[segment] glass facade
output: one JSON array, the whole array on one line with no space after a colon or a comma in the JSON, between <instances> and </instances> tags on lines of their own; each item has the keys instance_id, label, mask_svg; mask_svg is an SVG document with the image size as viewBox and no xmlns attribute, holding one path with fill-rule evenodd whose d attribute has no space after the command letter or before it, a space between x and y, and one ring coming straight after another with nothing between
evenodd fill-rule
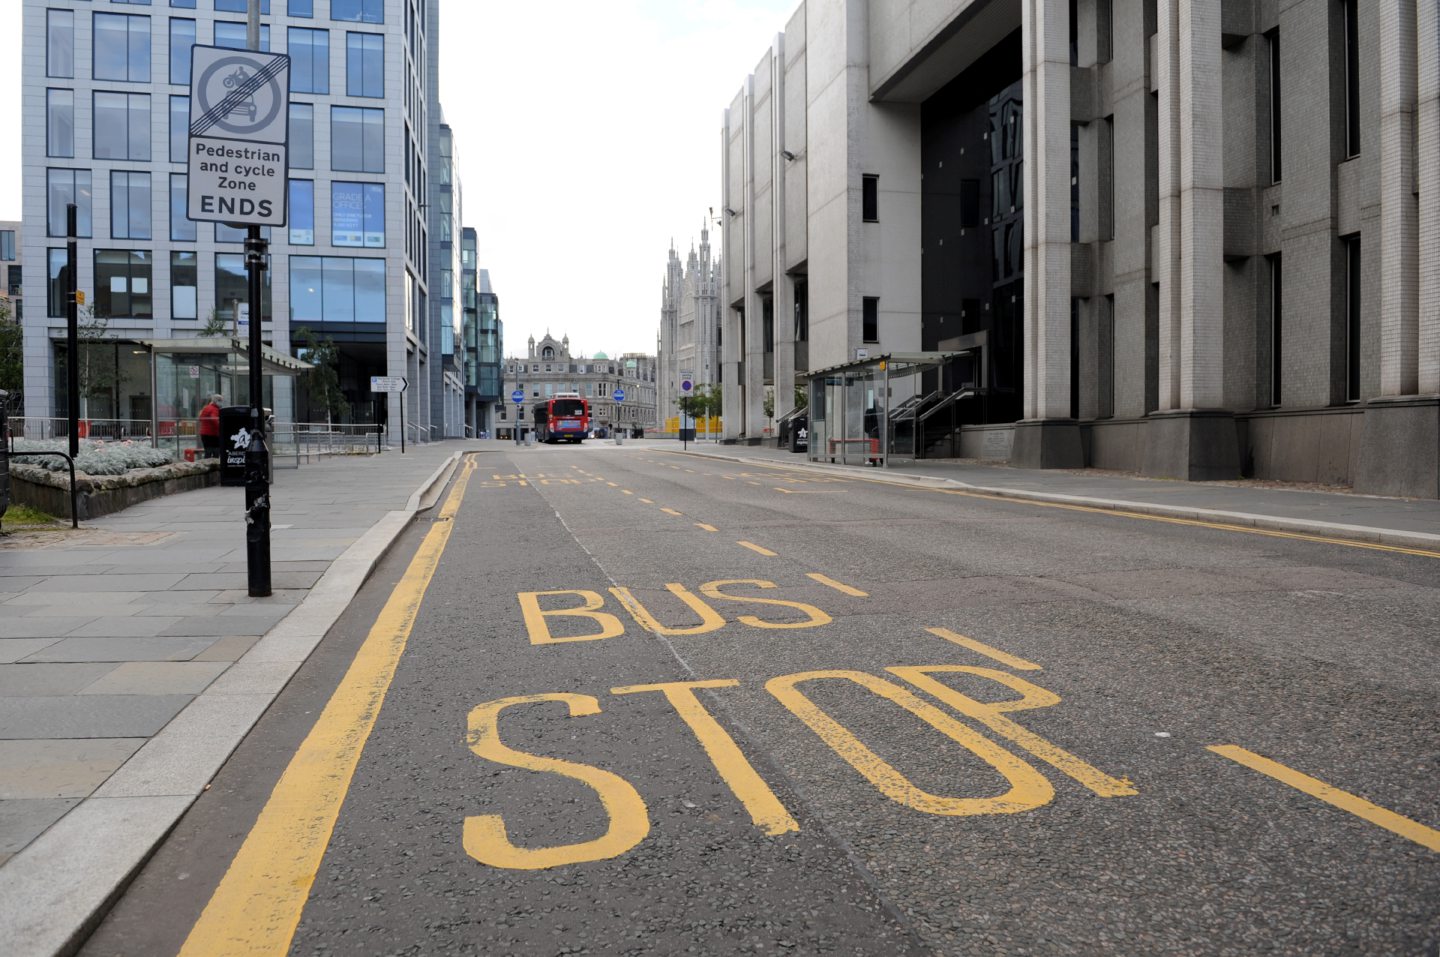
<instances>
[{"instance_id":1,"label":"glass facade","mask_svg":"<svg viewBox=\"0 0 1440 957\"><path fill-rule=\"evenodd\" d=\"M151 47L150 16L98 12L93 14L93 52L92 75L94 79L141 83L149 83L151 76Z\"/></svg>"},{"instance_id":2,"label":"glass facade","mask_svg":"<svg viewBox=\"0 0 1440 957\"><path fill-rule=\"evenodd\" d=\"M152 279L153 255L150 251L96 249L94 253L94 274L95 278L94 309L97 315L113 318L153 319L153 292Z\"/></svg>"},{"instance_id":3,"label":"glass facade","mask_svg":"<svg viewBox=\"0 0 1440 957\"><path fill-rule=\"evenodd\" d=\"M385 319L385 260L342 257L290 256L290 297L292 325L324 323L383 323Z\"/></svg>"}]
</instances>

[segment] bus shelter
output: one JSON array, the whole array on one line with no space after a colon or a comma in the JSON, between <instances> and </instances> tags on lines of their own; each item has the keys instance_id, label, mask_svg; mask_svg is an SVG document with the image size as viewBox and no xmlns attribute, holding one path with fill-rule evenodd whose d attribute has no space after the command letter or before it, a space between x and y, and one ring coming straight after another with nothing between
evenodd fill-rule
<instances>
[{"instance_id":1,"label":"bus shelter","mask_svg":"<svg viewBox=\"0 0 1440 957\"><path fill-rule=\"evenodd\" d=\"M927 373L938 373L965 352L891 353L868 357L809 373L809 411L808 457L809 461L885 467L893 461L912 461L925 455L927 438L947 412L952 416L957 398L944 389L926 389ZM930 381L945 382L946 375L929 375Z\"/></svg>"}]
</instances>

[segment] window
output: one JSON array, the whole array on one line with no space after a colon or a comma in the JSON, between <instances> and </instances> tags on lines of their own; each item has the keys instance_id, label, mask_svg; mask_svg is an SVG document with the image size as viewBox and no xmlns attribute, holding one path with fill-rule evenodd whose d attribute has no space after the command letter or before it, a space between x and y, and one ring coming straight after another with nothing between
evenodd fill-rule
<instances>
[{"instance_id":1,"label":"window","mask_svg":"<svg viewBox=\"0 0 1440 957\"><path fill-rule=\"evenodd\" d=\"M1345 398L1347 402L1359 402L1361 390L1362 309L1361 236L1354 235L1342 238L1346 256L1346 385Z\"/></svg>"},{"instance_id":2,"label":"window","mask_svg":"<svg viewBox=\"0 0 1440 957\"><path fill-rule=\"evenodd\" d=\"M347 96L384 98L384 39L382 35L350 32L346 36L347 72Z\"/></svg>"},{"instance_id":3,"label":"window","mask_svg":"<svg viewBox=\"0 0 1440 957\"><path fill-rule=\"evenodd\" d=\"M196 4L195 0L170 0L170 7L175 8L196 9Z\"/></svg>"},{"instance_id":4,"label":"window","mask_svg":"<svg viewBox=\"0 0 1440 957\"><path fill-rule=\"evenodd\" d=\"M215 0L214 9L218 12L227 12L248 13L248 0ZM270 14L270 0L261 0L261 13L266 15Z\"/></svg>"},{"instance_id":5,"label":"window","mask_svg":"<svg viewBox=\"0 0 1440 957\"><path fill-rule=\"evenodd\" d=\"M151 239L151 182L149 173L118 171L111 171L110 178L111 238L116 239Z\"/></svg>"},{"instance_id":6,"label":"window","mask_svg":"<svg viewBox=\"0 0 1440 957\"><path fill-rule=\"evenodd\" d=\"M171 173L169 187L170 197L170 237L171 241L192 242L197 241L197 223L188 219L187 212L187 175Z\"/></svg>"},{"instance_id":7,"label":"window","mask_svg":"<svg viewBox=\"0 0 1440 957\"><path fill-rule=\"evenodd\" d=\"M1351 157L1359 155L1361 148L1361 128L1359 86L1360 82L1358 4L1358 0L1341 0L1344 25L1346 93L1346 156Z\"/></svg>"},{"instance_id":8,"label":"window","mask_svg":"<svg viewBox=\"0 0 1440 957\"><path fill-rule=\"evenodd\" d=\"M91 210L92 206L92 175L89 170L49 169L47 173L47 235L61 237L67 236L67 205L74 202L77 206L77 236L89 238L92 234Z\"/></svg>"},{"instance_id":9,"label":"window","mask_svg":"<svg viewBox=\"0 0 1440 957\"><path fill-rule=\"evenodd\" d=\"M1279 183L1282 179L1281 71L1280 38L1278 28L1265 34L1268 46L1270 81L1269 101L1270 113L1270 170L1272 183Z\"/></svg>"},{"instance_id":10,"label":"window","mask_svg":"<svg viewBox=\"0 0 1440 957\"><path fill-rule=\"evenodd\" d=\"M93 144L93 157L97 159L112 159L147 162L151 159L150 136L150 95L96 91L94 95Z\"/></svg>"},{"instance_id":11,"label":"window","mask_svg":"<svg viewBox=\"0 0 1440 957\"><path fill-rule=\"evenodd\" d=\"M291 179L289 183L289 242L294 245L314 245L314 182L310 180Z\"/></svg>"},{"instance_id":12,"label":"window","mask_svg":"<svg viewBox=\"0 0 1440 957\"><path fill-rule=\"evenodd\" d=\"M146 16L104 13L95 13L93 31L93 78L99 80L112 80L132 82L149 82L151 54L150 18Z\"/></svg>"},{"instance_id":13,"label":"window","mask_svg":"<svg viewBox=\"0 0 1440 957\"><path fill-rule=\"evenodd\" d=\"M384 214L385 189L383 184L338 182L332 183L332 246L383 248L385 244Z\"/></svg>"},{"instance_id":14,"label":"window","mask_svg":"<svg viewBox=\"0 0 1440 957\"><path fill-rule=\"evenodd\" d=\"M70 78L75 77L74 48L74 15L72 10L51 9L47 11L47 76Z\"/></svg>"},{"instance_id":15,"label":"window","mask_svg":"<svg viewBox=\"0 0 1440 957\"><path fill-rule=\"evenodd\" d=\"M292 17L296 17L313 18L314 14L313 9L313 0L288 0L288 14Z\"/></svg>"},{"instance_id":16,"label":"window","mask_svg":"<svg viewBox=\"0 0 1440 957\"><path fill-rule=\"evenodd\" d=\"M878 175L864 174L862 178L862 217L865 222L878 222Z\"/></svg>"},{"instance_id":17,"label":"window","mask_svg":"<svg viewBox=\"0 0 1440 957\"><path fill-rule=\"evenodd\" d=\"M384 173L384 110L379 109L333 106L331 110L331 141L332 145L331 166L332 170Z\"/></svg>"},{"instance_id":18,"label":"window","mask_svg":"<svg viewBox=\"0 0 1440 957\"><path fill-rule=\"evenodd\" d=\"M292 325L321 322L332 323L347 322L385 323L385 263L383 259L333 257L292 256L290 269Z\"/></svg>"},{"instance_id":19,"label":"window","mask_svg":"<svg viewBox=\"0 0 1440 957\"><path fill-rule=\"evenodd\" d=\"M8 268L7 282L8 294L11 298L21 296L23 292L23 277L22 266L15 265ZM16 310L14 318L18 322L23 318L19 311L20 303L15 303Z\"/></svg>"},{"instance_id":20,"label":"window","mask_svg":"<svg viewBox=\"0 0 1440 957\"><path fill-rule=\"evenodd\" d=\"M169 158L172 163L187 163L189 115L189 96L169 96Z\"/></svg>"},{"instance_id":21,"label":"window","mask_svg":"<svg viewBox=\"0 0 1440 957\"><path fill-rule=\"evenodd\" d=\"M227 21L217 21L214 25L214 46L243 50L248 48L248 25L244 23L239 23ZM260 48L263 51L270 51L270 29L268 25L261 25Z\"/></svg>"},{"instance_id":22,"label":"window","mask_svg":"<svg viewBox=\"0 0 1440 957\"><path fill-rule=\"evenodd\" d=\"M149 251L96 249L94 253L94 307L96 314L116 318L153 318L152 266L153 258Z\"/></svg>"},{"instance_id":23,"label":"window","mask_svg":"<svg viewBox=\"0 0 1440 957\"><path fill-rule=\"evenodd\" d=\"M67 89L48 89L47 94L47 156L69 158L74 157L74 91Z\"/></svg>"},{"instance_id":24,"label":"window","mask_svg":"<svg viewBox=\"0 0 1440 957\"><path fill-rule=\"evenodd\" d=\"M16 261L15 230L0 230L0 261Z\"/></svg>"},{"instance_id":25,"label":"window","mask_svg":"<svg viewBox=\"0 0 1440 957\"><path fill-rule=\"evenodd\" d=\"M1270 303L1269 326L1271 379L1270 388L1270 405L1277 407L1282 405L1283 285L1282 255L1277 253L1266 257L1268 268L1270 288Z\"/></svg>"},{"instance_id":26,"label":"window","mask_svg":"<svg viewBox=\"0 0 1440 957\"><path fill-rule=\"evenodd\" d=\"M249 303L248 282L243 253L215 253L215 282L216 296L215 307L218 314L234 315L233 305L236 301L243 303ZM262 288L261 311L263 320L269 320L272 315L270 269L262 271Z\"/></svg>"},{"instance_id":27,"label":"window","mask_svg":"<svg viewBox=\"0 0 1440 957\"><path fill-rule=\"evenodd\" d=\"M878 297L864 297L862 315L862 340L867 343L874 343L879 341L878 334Z\"/></svg>"},{"instance_id":28,"label":"window","mask_svg":"<svg viewBox=\"0 0 1440 957\"><path fill-rule=\"evenodd\" d=\"M67 305L68 285L66 273L67 261L67 250L52 248L47 250L47 312L50 317L67 317Z\"/></svg>"},{"instance_id":29,"label":"window","mask_svg":"<svg viewBox=\"0 0 1440 957\"><path fill-rule=\"evenodd\" d=\"M288 31L288 51L291 58L291 88L293 92L327 94L329 90L329 53L328 30L291 27Z\"/></svg>"},{"instance_id":30,"label":"window","mask_svg":"<svg viewBox=\"0 0 1440 957\"><path fill-rule=\"evenodd\" d=\"M198 319L198 265L197 254L192 251L172 251L170 261L171 305L171 314L173 319Z\"/></svg>"},{"instance_id":31,"label":"window","mask_svg":"<svg viewBox=\"0 0 1440 957\"><path fill-rule=\"evenodd\" d=\"M289 134L290 168L295 169L314 169L314 104L304 103L289 103Z\"/></svg>"},{"instance_id":32,"label":"window","mask_svg":"<svg viewBox=\"0 0 1440 957\"><path fill-rule=\"evenodd\" d=\"M169 22L170 35L169 42L169 82L173 85L189 85L191 69L191 48L196 42L196 21L191 19L171 18Z\"/></svg>"},{"instance_id":33,"label":"window","mask_svg":"<svg viewBox=\"0 0 1440 957\"><path fill-rule=\"evenodd\" d=\"M383 0L331 0L331 15L334 20L380 24L384 22Z\"/></svg>"}]
</instances>

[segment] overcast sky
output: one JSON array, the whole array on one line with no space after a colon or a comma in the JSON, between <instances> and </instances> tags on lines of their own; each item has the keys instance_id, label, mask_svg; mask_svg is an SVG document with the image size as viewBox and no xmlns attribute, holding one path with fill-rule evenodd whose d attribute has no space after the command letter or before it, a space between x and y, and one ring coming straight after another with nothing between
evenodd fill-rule
<instances>
[{"instance_id":1,"label":"overcast sky","mask_svg":"<svg viewBox=\"0 0 1440 957\"><path fill-rule=\"evenodd\" d=\"M720 208L720 115L801 0L559 0L541 5L519 0L441 0L441 103L457 138L465 220L479 235L480 258L500 299L508 355L523 350L527 335L568 334L575 351L655 351L664 263L672 237L683 259L712 207ZM0 59L9 73L0 102L0 128L11 133L0 152L0 220L20 218L20 0L0 0ZM168 10L157 0L155 16Z\"/></svg>"}]
</instances>

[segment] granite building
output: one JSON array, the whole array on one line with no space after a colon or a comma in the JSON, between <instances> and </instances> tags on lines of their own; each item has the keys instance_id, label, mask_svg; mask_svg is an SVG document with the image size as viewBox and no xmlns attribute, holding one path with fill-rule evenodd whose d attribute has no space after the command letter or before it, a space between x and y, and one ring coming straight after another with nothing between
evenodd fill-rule
<instances>
[{"instance_id":1,"label":"granite building","mask_svg":"<svg viewBox=\"0 0 1440 957\"><path fill-rule=\"evenodd\" d=\"M720 338L719 292L721 265L719 257L712 255L709 228L702 227L699 247L692 246L683 264L673 245L669 251L662 291L661 321L658 345L659 377L658 421L662 424L677 416L681 374L690 373L696 386L703 387L719 382L720 367L718 349Z\"/></svg>"},{"instance_id":2,"label":"granite building","mask_svg":"<svg viewBox=\"0 0 1440 957\"><path fill-rule=\"evenodd\" d=\"M773 387L778 415L790 404L791 382L870 353L955 353L923 386L945 394L966 381L960 448L1032 467L1089 465L1191 479L1249 476L1354 485L1358 491L1437 497L1440 479L1440 6L1423 0L806 0L763 55L724 114L722 356L727 436L752 442L764 435L763 394Z\"/></svg>"}]
</instances>

